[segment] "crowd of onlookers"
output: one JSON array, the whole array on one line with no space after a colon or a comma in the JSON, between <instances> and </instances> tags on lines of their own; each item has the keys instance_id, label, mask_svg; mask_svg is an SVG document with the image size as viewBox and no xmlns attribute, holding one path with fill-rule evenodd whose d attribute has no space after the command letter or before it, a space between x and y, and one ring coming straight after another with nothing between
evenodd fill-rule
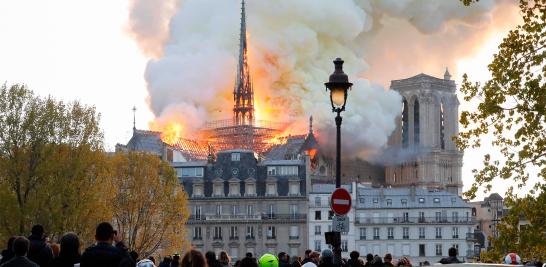
<instances>
[{"instance_id":1,"label":"crowd of onlookers","mask_svg":"<svg viewBox=\"0 0 546 267\"><path fill-rule=\"evenodd\" d=\"M45 240L44 229L40 224L32 227L31 234L28 238L20 236L10 238L6 249L1 252L0 267L98 267L205 267L320 267L334 267L334 255L331 249L326 249L321 252L307 250L304 257L296 256L290 256L283 251L277 255L265 254L258 259L254 257L251 252L241 259L232 263L229 255L223 251L216 255L212 250L203 255L200 251L191 249L182 256L177 254L163 258L162 262L157 262L152 256L145 259L139 259L138 253L128 250L110 223L104 222L97 226L95 234L96 243L80 254L80 239L75 233L66 233L60 240L59 244L50 244ZM395 260L389 252L383 257L377 255L367 254L363 260L358 251L352 251L347 259L342 259L341 266L346 267L411 267L412 263L406 256ZM449 257L441 259L441 264L462 263L457 257L457 251L454 247L448 250ZM521 264L521 260L517 254L512 253L507 255L505 261L509 264ZM425 261L422 265L429 266L429 262Z\"/></svg>"}]
</instances>

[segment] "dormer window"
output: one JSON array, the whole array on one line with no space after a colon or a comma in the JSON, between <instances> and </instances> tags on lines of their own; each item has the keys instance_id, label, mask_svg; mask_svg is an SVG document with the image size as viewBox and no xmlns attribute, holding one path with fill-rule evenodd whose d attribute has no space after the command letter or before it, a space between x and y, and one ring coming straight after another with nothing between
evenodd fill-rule
<instances>
[{"instance_id":1,"label":"dormer window","mask_svg":"<svg viewBox=\"0 0 546 267\"><path fill-rule=\"evenodd\" d=\"M224 183L222 179L215 179L213 182L213 196L216 197L221 197L225 196L224 191Z\"/></svg>"},{"instance_id":2,"label":"dormer window","mask_svg":"<svg viewBox=\"0 0 546 267\"><path fill-rule=\"evenodd\" d=\"M249 178L245 180L245 191L244 195L247 196L256 196L256 180L253 178Z\"/></svg>"},{"instance_id":3,"label":"dormer window","mask_svg":"<svg viewBox=\"0 0 546 267\"><path fill-rule=\"evenodd\" d=\"M401 202L402 206L407 206L407 199L401 199Z\"/></svg>"},{"instance_id":4,"label":"dormer window","mask_svg":"<svg viewBox=\"0 0 546 267\"><path fill-rule=\"evenodd\" d=\"M300 180L297 178L291 178L293 179L289 179L289 195L292 196L296 196L300 195Z\"/></svg>"},{"instance_id":5,"label":"dormer window","mask_svg":"<svg viewBox=\"0 0 546 267\"><path fill-rule=\"evenodd\" d=\"M240 153L231 153L231 160L234 161L240 161Z\"/></svg>"},{"instance_id":6,"label":"dormer window","mask_svg":"<svg viewBox=\"0 0 546 267\"><path fill-rule=\"evenodd\" d=\"M195 179L193 182L193 188L192 197L203 197L204 195L204 184L202 180L203 179Z\"/></svg>"},{"instance_id":7,"label":"dormer window","mask_svg":"<svg viewBox=\"0 0 546 267\"><path fill-rule=\"evenodd\" d=\"M276 196L278 195L277 186L277 179L273 178L267 178L266 181L266 196Z\"/></svg>"},{"instance_id":8,"label":"dormer window","mask_svg":"<svg viewBox=\"0 0 546 267\"><path fill-rule=\"evenodd\" d=\"M425 204L425 198L419 198L419 203L423 204L424 202Z\"/></svg>"},{"instance_id":9,"label":"dormer window","mask_svg":"<svg viewBox=\"0 0 546 267\"><path fill-rule=\"evenodd\" d=\"M434 198L433 201L435 203L440 203L440 199L438 198Z\"/></svg>"},{"instance_id":10,"label":"dormer window","mask_svg":"<svg viewBox=\"0 0 546 267\"><path fill-rule=\"evenodd\" d=\"M229 196L240 196L240 183L239 179L233 178L229 180Z\"/></svg>"}]
</instances>

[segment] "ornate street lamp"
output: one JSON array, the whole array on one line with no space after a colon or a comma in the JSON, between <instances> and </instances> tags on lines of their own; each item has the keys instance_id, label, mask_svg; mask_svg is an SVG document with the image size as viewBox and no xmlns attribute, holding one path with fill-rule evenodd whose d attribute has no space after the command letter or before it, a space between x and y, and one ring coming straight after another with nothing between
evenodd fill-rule
<instances>
[{"instance_id":1,"label":"ornate street lamp","mask_svg":"<svg viewBox=\"0 0 546 267\"><path fill-rule=\"evenodd\" d=\"M343 71L343 65L344 61L340 58L336 58L333 62L335 66L335 71L329 76L329 82L325 83L326 90L330 90L330 98L332 107L332 111L337 113L335 119L337 130L336 143L336 188L340 188L341 184L340 144L341 136L340 129L342 121L340 114L345 108L348 92L353 84L349 82L348 77ZM341 237L339 232L327 232L325 235L329 244L333 245L334 259L334 264L337 266L341 266Z\"/></svg>"},{"instance_id":2,"label":"ornate street lamp","mask_svg":"<svg viewBox=\"0 0 546 267\"><path fill-rule=\"evenodd\" d=\"M341 184L340 151L340 141L341 137L340 130L342 119L340 113L345 110L345 107L348 94L348 90L352 87L353 84L349 82L348 76L343 71L343 65L344 61L340 58L336 58L333 62L335 66L335 71L329 76L329 82L325 83L326 90L330 90L330 98L332 107L332 111L337 113L335 120L337 129L337 133L336 160L336 188L339 188Z\"/></svg>"}]
</instances>

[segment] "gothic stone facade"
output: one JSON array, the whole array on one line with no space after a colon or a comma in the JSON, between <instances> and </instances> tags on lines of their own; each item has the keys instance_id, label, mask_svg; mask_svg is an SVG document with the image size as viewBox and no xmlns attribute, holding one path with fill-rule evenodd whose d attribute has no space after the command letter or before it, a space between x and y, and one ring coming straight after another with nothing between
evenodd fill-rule
<instances>
[{"instance_id":1,"label":"gothic stone facade","mask_svg":"<svg viewBox=\"0 0 546 267\"><path fill-rule=\"evenodd\" d=\"M386 167L385 175L386 185L395 187L415 185L424 188L445 189L460 196L462 188L461 174L463 153L457 149L451 138L458 134L458 110L459 102L456 95L456 85L447 71L442 80L428 75L422 74L409 78L391 81L391 89L400 93L403 97L401 112L397 126L389 141L389 147L399 149L399 155L405 155L400 161Z\"/></svg>"}]
</instances>

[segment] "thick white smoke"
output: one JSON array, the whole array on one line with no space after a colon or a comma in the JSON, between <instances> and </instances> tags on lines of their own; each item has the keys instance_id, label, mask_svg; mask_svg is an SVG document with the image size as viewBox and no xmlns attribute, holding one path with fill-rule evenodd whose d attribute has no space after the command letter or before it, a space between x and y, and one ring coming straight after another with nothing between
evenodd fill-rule
<instances>
[{"instance_id":1,"label":"thick white smoke","mask_svg":"<svg viewBox=\"0 0 546 267\"><path fill-rule=\"evenodd\" d=\"M446 1L396 0L387 1L341 0L287 0L269 1L249 0L247 4L247 23L251 74L254 80L258 118L278 121L292 120L305 131L307 116L314 115L319 137L324 145L333 143L334 123L328 96L323 84L333 70L332 60L338 56L345 60L344 69L354 84L350 94L343 122L344 153L363 156L386 145L388 137L395 127L395 118L400 112L400 95L371 83L362 76L374 63L366 60L374 54L373 48L383 51L391 47L396 48L407 44L401 43L375 43L375 37L380 35L386 18L395 18L417 29L424 35L444 30L446 24L456 27L485 24L488 20L488 11L493 8L493 0L483 0L471 7L465 7L457 0ZM149 0L134 0L130 25L164 25L163 21L169 21L169 34L165 42L142 27L131 27L136 38L144 49L159 50L160 58L150 60L145 73L150 95L149 103L157 118L152 127L162 128L174 120L183 126L185 133L191 136L206 120L231 118L232 96L238 52L240 9L240 0L188 0L182 3L164 0L162 6L177 6L172 18L166 11L155 12L152 18L139 11L149 4ZM396 65L396 59L388 59L380 64ZM416 62L427 60L416 57ZM391 79L405 78L392 75Z\"/></svg>"}]
</instances>

